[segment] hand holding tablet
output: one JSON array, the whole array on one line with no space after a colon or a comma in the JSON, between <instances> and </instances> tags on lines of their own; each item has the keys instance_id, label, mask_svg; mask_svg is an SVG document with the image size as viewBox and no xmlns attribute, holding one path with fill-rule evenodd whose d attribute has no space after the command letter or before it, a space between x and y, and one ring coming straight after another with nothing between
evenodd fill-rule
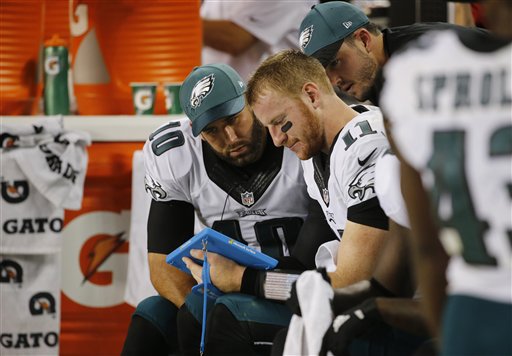
<instances>
[{"instance_id":1,"label":"hand holding tablet","mask_svg":"<svg viewBox=\"0 0 512 356\"><path fill-rule=\"evenodd\" d=\"M182 259L185 257L189 258L197 264L203 265L202 259L196 258L191 255L191 250L201 250L216 253L243 266L247 266L257 269L272 269L276 267L278 261L238 241L232 239L210 228L206 228L193 237L167 256L166 262L187 273L191 274L191 272ZM209 272L209 263L207 266L208 271L203 271L202 276L202 281L206 284L207 294L209 298L214 299L223 293L213 285L210 280L210 273L205 274L204 272ZM198 294L203 294L203 284L194 287L193 291Z\"/></svg>"}]
</instances>

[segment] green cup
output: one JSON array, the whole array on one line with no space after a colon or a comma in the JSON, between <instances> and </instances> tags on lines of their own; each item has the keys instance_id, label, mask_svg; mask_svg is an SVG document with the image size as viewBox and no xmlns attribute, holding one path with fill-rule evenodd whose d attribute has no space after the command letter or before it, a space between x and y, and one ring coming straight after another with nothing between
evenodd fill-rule
<instances>
[{"instance_id":1,"label":"green cup","mask_svg":"<svg viewBox=\"0 0 512 356\"><path fill-rule=\"evenodd\" d=\"M134 83L133 81L130 85L132 89L133 102L135 110L135 115L152 115L154 111L154 107L156 94L157 83Z\"/></svg>"},{"instance_id":2,"label":"green cup","mask_svg":"<svg viewBox=\"0 0 512 356\"><path fill-rule=\"evenodd\" d=\"M182 114L183 112L180 104L179 97L179 92L182 83L176 82L170 83L164 83L163 86L164 86L165 102L167 113L171 115L176 114Z\"/></svg>"}]
</instances>

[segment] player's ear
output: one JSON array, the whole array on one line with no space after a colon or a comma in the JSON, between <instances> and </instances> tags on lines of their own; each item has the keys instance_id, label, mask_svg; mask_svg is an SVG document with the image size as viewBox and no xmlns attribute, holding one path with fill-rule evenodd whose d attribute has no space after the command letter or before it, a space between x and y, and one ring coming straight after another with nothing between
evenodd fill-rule
<instances>
[{"instance_id":1,"label":"player's ear","mask_svg":"<svg viewBox=\"0 0 512 356\"><path fill-rule=\"evenodd\" d=\"M364 28L360 28L354 32L354 35L355 39L360 41L366 50L368 52L372 52L373 48L374 41L372 41L372 37L370 32L366 29Z\"/></svg>"},{"instance_id":2,"label":"player's ear","mask_svg":"<svg viewBox=\"0 0 512 356\"><path fill-rule=\"evenodd\" d=\"M314 83L313 82L309 82L304 84L302 89L303 93L305 93L310 102L315 108L318 107L319 101L319 90L318 86Z\"/></svg>"}]
</instances>

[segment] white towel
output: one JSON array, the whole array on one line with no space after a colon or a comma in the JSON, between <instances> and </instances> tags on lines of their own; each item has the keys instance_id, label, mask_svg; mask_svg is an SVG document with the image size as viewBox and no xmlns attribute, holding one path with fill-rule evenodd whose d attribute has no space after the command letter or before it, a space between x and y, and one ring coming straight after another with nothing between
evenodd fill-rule
<instances>
[{"instance_id":1,"label":"white towel","mask_svg":"<svg viewBox=\"0 0 512 356\"><path fill-rule=\"evenodd\" d=\"M0 221L2 229L0 243L0 253L40 254L45 253L54 253L60 251L61 245L61 232L63 227L64 209L57 207L41 194L21 170L17 162L14 158L14 149L2 154L2 172L0 210Z\"/></svg>"},{"instance_id":2,"label":"white towel","mask_svg":"<svg viewBox=\"0 0 512 356\"><path fill-rule=\"evenodd\" d=\"M297 294L302 317L294 316L289 327L283 355L317 355L321 348L323 336L330 326L333 319L333 315L330 302L334 294L333 290L329 283L324 280L320 273L313 271L307 271L302 273L296 282Z\"/></svg>"},{"instance_id":3,"label":"white towel","mask_svg":"<svg viewBox=\"0 0 512 356\"><path fill-rule=\"evenodd\" d=\"M132 167L132 187L131 216L129 242L129 252L127 280L125 290L125 301L134 307L142 300L157 293L150 281L147 247L147 223L151 199L149 195L145 193L144 176L145 174L142 151L136 151L133 156Z\"/></svg>"},{"instance_id":4,"label":"white towel","mask_svg":"<svg viewBox=\"0 0 512 356\"><path fill-rule=\"evenodd\" d=\"M30 123L21 123L17 122L13 124L4 123L0 126L1 148L24 147L32 147L37 145L41 141L53 137L63 132L63 121L62 116L58 116L40 117L36 118Z\"/></svg>"},{"instance_id":5,"label":"white towel","mask_svg":"<svg viewBox=\"0 0 512 356\"><path fill-rule=\"evenodd\" d=\"M81 205L87 162L86 146L90 144L90 135L80 132L69 132L62 130L62 122L58 116L34 121L41 122L41 126L29 124L9 125L2 125L1 132L3 145L1 151L1 190L2 198L0 203L1 213L2 238L0 242L0 253L53 253L60 249L60 235L63 225L64 208L71 209L79 209Z\"/></svg>"},{"instance_id":6,"label":"white towel","mask_svg":"<svg viewBox=\"0 0 512 356\"><path fill-rule=\"evenodd\" d=\"M59 355L60 309L60 254L55 254L27 255L18 255L0 254L0 281L1 285L0 292L0 320L2 339L0 346L0 355Z\"/></svg>"},{"instance_id":7,"label":"white towel","mask_svg":"<svg viewBox=\"0 0 512 356\"><path fill-rule=\"evenodd\" d=\"M315 263L317 268L325 268L329 272L333 272L336 270L337 262L337 255L340 242L339 240L331 240L319 246L319 247L315 256Z\"/></svg>"},{"instance_id":8,"label":"white towel","mask_svg":"<svg viewBox=\"0 0 512 356\"><path fill-rule=\"evenodd\" d=\"M83 188L87 166L87 155L86 146L90 144L90 136L83 132L64 132L56 136L40 141L37 146L9 150L25 175L38 190L42 194L57 207L75 210L80 210L83 194Z\"/></svg>"}]
</instances>

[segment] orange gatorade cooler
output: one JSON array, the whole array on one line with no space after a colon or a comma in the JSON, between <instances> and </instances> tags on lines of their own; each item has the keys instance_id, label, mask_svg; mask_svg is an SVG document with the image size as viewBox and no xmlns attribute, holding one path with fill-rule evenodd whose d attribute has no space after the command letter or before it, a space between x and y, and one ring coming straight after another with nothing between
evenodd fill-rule
<instances>
[{"instance_id":1,"label":"orange gatorade cooler","mask_svg":"<svg viewBox=\"0 0 512 356\"><path fill-rule=\"evenodd\" d=\"M44 0L44 39L46 40L51 38L56 33L68 46L70 42L70 29L69 12L70 0Z\"/></svg>"},{"instance_id":2,"label":"orange gatorade cooler","mask_svg":"<svg viewBox=\"0 0 512 356\"><path fill-rule=\"evenodd\" d=\"M43 34L43 3L39 0L1 0L0 6L0 115L29 115L37 112L39 94L37 90L37 74L38 56Z\"/></svg>"},{"instance_id":3,"label":"orange gatorade cooler","mask_svg":"<svg viewBox=\"0 0 512 356\"><path fill-rule=\"evenodd\" d=\"M200 64L202 37L199 13L200 1L158 0L139 1L133 0L112 0L106 1L84 0L72 0L71 32L72 38L71 47L74 88L79 114L91 115L104 114L133 114L132 96L130 82L181 82L193 67ZM154 114L166 114L163 88L159 86L156 93Z\"/></svg>"}]
</instances>

